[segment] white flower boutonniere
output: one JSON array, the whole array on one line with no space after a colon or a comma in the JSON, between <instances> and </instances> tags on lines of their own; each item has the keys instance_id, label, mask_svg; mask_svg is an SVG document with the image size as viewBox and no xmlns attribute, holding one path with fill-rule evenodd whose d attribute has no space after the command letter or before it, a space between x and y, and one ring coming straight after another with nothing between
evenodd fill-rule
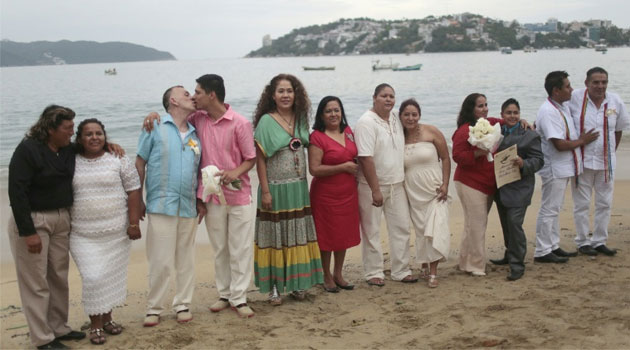
<instances>
[{"instance_id":1,"label":"white flower boutonniere","mask_svg":"<svg viewBox=\"0 0 630 350\"><path fill-rule=\"evenodd\" d=\"M355 142L353 135L354 134L346 133L346 135L351 142Z\"/></svg>"},{"instance_id":2,"label":"white flower boutonniere","mask_svg":"<svg viewBox=\"0 0 630 350\"><path fill-rule=\"evenodd\" d=\"M198 146L198 141L197 143L194 139L190 138L187 145L188 145L193 152L197 155L201 154Z\"/></svg>"},{"instance_id":3,"label":"white flower boutonniere","mask_svg":"<svg viewBox=\"0 0 630 350\"><path fill-rule=\"evenodd\" d=\"M615 109L611 108L612 109L607 109L606 112L605 117L608 117L614 114L615 114L616 116L617 112Z\"/></svg>"}]
</instances>

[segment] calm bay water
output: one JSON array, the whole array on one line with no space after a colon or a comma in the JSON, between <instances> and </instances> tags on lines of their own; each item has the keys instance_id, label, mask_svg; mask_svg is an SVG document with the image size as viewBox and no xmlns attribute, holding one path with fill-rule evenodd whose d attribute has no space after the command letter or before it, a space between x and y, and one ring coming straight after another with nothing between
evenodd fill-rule
<instances>
[{"instance_id":1,"label":"calm bay water","mask_svg":"<svg viewBox=\"0 0 630 350\"><path fill-rule=\"evenodd\" d=\"M247 117L251 118L262 89L276 73L290 73L296 75L304 84L311 98L314 112L320 99L327 95L337 95L342 99L350 125L354 126L361 114L370 107L373 90L378 83L387 82L395 88L398 102L413 96L421 103L423 122L438 126L449 140L455 128L456 117L464 97L473 91L487 94L491 116L498 116L501 103L510 96L520 100L523 118L533 121L537 110L546 96L543 86L545 74L553 70L566 70L574 87L582 87L586 70L594 66L601 66L608 70L610 77L609 90L619 93L626 103L630 102L630 48L616 48L603 55L590 49L570 50L546 50L528 54L518 51L511 55L502 55L497 52L451 53L333 57L270 58L264 59L213 59L207 60L26 67L1 68L0 73L1 83L0 112L1 120L0 143L0 188L7 188L7 167L14 149L30 126L34 123L46 105L54 103L70 107L77 113L76 123L86 118L95 117L104 122L111 140L122 145L129 154L134 154L143 116L152 110L162 113L161 98L164 89L174 85L183 85L192 93L196 78L205 73L217 73L225 78L227 94L226 100L234 109ZM372 60L378 59L388 63L390 58L402 66L423 63L421 71L401 72L387 71L371 72ZM301 66L333 66L337 66L335 71L303 71ZM103 70L116 66L118 76L105 76Z\"/></svg>"}]
</instances>

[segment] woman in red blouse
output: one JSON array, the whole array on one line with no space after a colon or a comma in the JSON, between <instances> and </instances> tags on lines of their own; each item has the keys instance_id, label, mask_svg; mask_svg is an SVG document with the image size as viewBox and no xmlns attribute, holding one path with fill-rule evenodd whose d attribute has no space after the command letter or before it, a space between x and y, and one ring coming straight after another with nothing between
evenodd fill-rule
<instances>
[{"instance_id":1,"label":"woman in red blouse","mask_svg":"<svg viewBox=\"0 0 630 350\"><path fill-rule=\"evenodd\" d=\"M478 93L472 93L466 97L462 104L457 121L457 129L453 135L453 160L457 165L454 175L455 188L460 199L464 214L464 229L461 239L459 257L459 269L470 273L474 276L485 276L485 235L487 223L487 216L493 201L493 195L496 190L496 184L493 163L488 161L486 156L488 152L473 146L468 142L469 132L469 126L474 126L479 118L485 118L493 125L501 121L497 118L488 118L488 109L485 95Z\"/></svg>"}]
</instances>

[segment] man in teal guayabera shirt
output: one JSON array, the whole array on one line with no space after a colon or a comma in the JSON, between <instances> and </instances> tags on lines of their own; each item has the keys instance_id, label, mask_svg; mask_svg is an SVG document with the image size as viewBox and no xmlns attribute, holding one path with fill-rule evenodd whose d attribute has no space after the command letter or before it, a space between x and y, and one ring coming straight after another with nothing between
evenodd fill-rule
<instances>
[{"instance_id":1,"label":"man in teal guayabera shirt","mask_svg":"<svg viewBox=\"0 0 630 350\"><path fill-rule=\"evenodd\" d=\"M196 195L198 169L201 153L201 146L194 127L187 120L187 116L196 110L188 92L181 86L175 86L167 89L163 96L163 104L167 114L161 117L162 124L155 123L153 131L149 133L144 130L139 138L136 165L142 184L146 180L146 210L148 221L146 247L149 269L149 290L147 311L144 321L145 328L159 325L160 316L165 309L170 278L176 271L176 293L172 304L179 323L184 323L193 319L189 310L194 288L194 238L198 222L196 218L198 214L205 215L205 208L201 202L198 212Z\"/></svg>"}]
</instances>

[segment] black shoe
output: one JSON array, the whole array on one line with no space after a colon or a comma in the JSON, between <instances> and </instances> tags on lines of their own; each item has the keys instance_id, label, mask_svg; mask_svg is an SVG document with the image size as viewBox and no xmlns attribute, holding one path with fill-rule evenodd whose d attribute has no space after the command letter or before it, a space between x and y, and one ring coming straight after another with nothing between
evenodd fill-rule
<instances>
[{"instance_id":1,"label":"black shoe","mask_svg":"<svg viewBox=\"0 0 630 350\"><path fill-rule=\"evenodd\" d=\"M56 340L62 341L77 340L81 340L85 338L86 337L86 333L78 331L72 331L67 334L56 338Z\"/></svg>"},{"instance_id":2,"label":"black shoe","mask_svg":"<svg viewBox=\"0 0 630 350\"><path fill-rule=\"evenodd\" d=\"M507 276L507 280L511 281L515 281L519 279L524 275L524 271L511 271L509 275Z\"/></svg>"},{"instance_id":3,"label":"black shoe","mask_svg":"<svg viewBox=\"0 0 630 350\"><path fill-rule=\"evenodd\" d=\"M495 265L507 265L509 263L507 259L507 258L503 257L505 258L499 259L490 259L490 262Z\"/></svg>"},{"instance_id":4,"label":"black shoe","mask_svg":"<svg viewBox=\"0 0 630 350\"><path fill-rule=\"evenodd\" d=\"M51 342L43 345L38 346L37 349L51 349L55 350L60 349L69 349L71 348L59 342L58 338Z\"/></svg>"},{"instance_id":5,"label":"black shoe","mask_svg":"<svg viewBox=\"0 0 630 350\"><path fill-rule=\"evenodd\" d=\"M577 251L573 252L567 252L560 248L556 248L558 249L552 251L556 256L561 257L575 257L579 254L578 253Z\"/></svg>"},{"instance_id":6,"label":"black shoe","mask_svg":"<svg viewBox=\"0 0 630 350\"><path fill-rule=\"evenodd\" d=\"M589 245L586 245L578 248L579 253L586 255L593 256L594 256L598 255L598 251L594 249Z\"/></svg>"},{"instance_id":7,"label":"black shoe","mask_svg":"<svg viewBox=\"0 0 630 350\"><path fill-rule=\"evenodd\" d=\"M594 250L605 255L610 256L614 256L617 252L617 250L615 249L610 249L604 245L601 245L596 247L595 246Z\"/></svg>"},{"instance_id":8,"label":"black shoe","mask_svg":"<svg viewBox=\"0 0 630 350\"><path fill-rule=\"evenodd\" d=\"M535 262L544 263L566 263L569 259L565 257L560 257L556 256L553 252L548 254L540 257L535 257L534 260Z\"/></svg>"}]
</instances>

